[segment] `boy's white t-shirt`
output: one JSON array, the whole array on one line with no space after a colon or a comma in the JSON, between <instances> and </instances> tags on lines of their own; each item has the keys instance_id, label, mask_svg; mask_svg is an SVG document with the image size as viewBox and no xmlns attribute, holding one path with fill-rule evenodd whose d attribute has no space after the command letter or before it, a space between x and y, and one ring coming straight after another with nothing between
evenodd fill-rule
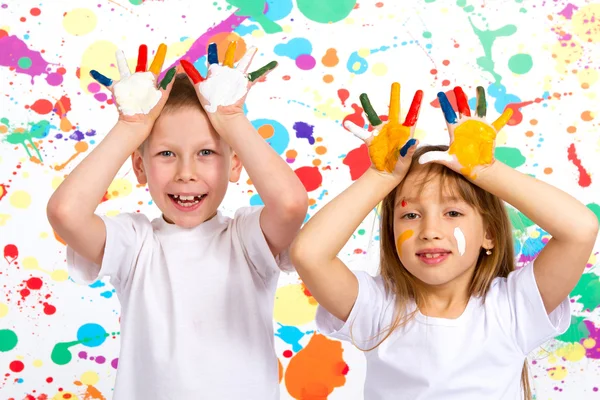
<instances>
[{"instance_id":1,"label":"boy's white t-shirt","mask_svg":"<svg viewBox=\"0 0 600 400\"><path fill-rule=\"evenodd\" d=\"M533 274L533 264L531 263L506 277L494 279L486 298L471 298L463 314L457 319L429 317L417 312L414 319L394 332L374 350L365 353L367 364L364 396L366 400L478 400L484 399L513 400L522 399L521 374L526 355L554 336L564 333L570 325L570 307L568 297L551 313L547 314ZM359 284L358 296L346 324L319 306L316 319L318 329L323 333L339 339L350 341L363 350L373 347L385 336L394 316L395 297L386 294L381 276L374 277L362 271L355 271Z\"/></svg>"},{"instance_id":2,"label":"boy's white t-shirt","mask_svg":"<svg viewBox=\"0 0 600 400\"><path fill-rule=\"evenodd\" d=\"M89 284L104 276L109 276L121 303L121 347L114 394L114 400L187 399L209 399L232 400L246 399L267 400L279 399L279 376L278 361L275 353L272 315L275 293L280 269L292 270L287 251L274 258L260 227L261 207L247 207L237 211L233 219L224 216L219 212L216 216L194 228L186 229L166 222L161 217L151 221L142 214L121 214L115 217L102 217L106 226L106 243L100 274L93 273L98 267L69 249L67 255L70 276L77 282Z\"/></svg>"}]
</instances>

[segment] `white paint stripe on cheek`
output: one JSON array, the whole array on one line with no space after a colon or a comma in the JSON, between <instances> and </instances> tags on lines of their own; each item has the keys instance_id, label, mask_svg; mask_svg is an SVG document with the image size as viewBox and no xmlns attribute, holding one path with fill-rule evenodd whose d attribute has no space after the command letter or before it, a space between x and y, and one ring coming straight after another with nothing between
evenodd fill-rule
<instances>
[{"instance_id":1,"label":"white paint stripe on cheek","mask_svg":"<svg viewBox=\"0 0 600 400\"><path fill-rule=\"evenodd\" d=\"M456 239L459 252L461 256L464 254L466 246L466 242L465 237L463 233L458 226L454 230L454 236Z\"/></svg>"}]
</instances>

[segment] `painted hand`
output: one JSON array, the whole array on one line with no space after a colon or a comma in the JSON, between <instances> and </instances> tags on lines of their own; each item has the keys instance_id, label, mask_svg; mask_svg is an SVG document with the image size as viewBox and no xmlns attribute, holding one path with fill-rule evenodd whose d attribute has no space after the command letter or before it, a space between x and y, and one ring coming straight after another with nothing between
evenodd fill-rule
<instances>
[{"instance_id":1,"label":"painted hand","mask_svg":"<svg viewBox=\"0 0 600 400\"><path fill-rule=\"evenodd\" d=\"M207 79L203 77L189 61L181 60L181 65L196 88L199 100L209 115L215 113L223 115L238 114L243 114L243 105L249 89L258 81L264 81L267 74L277 66L277 62L273 61L253 72L246 74L252 60L257 51L256 47L250 47L234 68L234 59L237 42L231 41L227 49L222 65L219 65L217 47L216 43L211 43L208 48L208 59L209 67Z\"/></svg>"},{"instance_id":2,"label":"painted hand","mask_svg":"<svg viewBox=\"0 0 600 400\"><path fill-rule=\"evenodd\" d=\"M158 87L156 83L162 68L167 50L167 45L161 44L158 48L154 59L148 71L146 71L147 57L147 45L140 45L135 73L131 73L124 54L120 49L116 53L116 59L120 77L120 81L114 81L95 70L90 70L90 75L97 81L108 88L113 95L120 114L119 119L130 122L153 123L159 115L166 102L171 88L170 84L176 72L175 67L168 71Z\"/></svg>"},{"instance_id":3,"label":"painted hand","mask_svg":"<svg viewBox=\"0 0 600 400\"><path fill-rule=\"evenodd\" d=\"M346 121L345 126L348 130L367 144L373 167L380 172L389 173L403 177L410 165L412 157L417 145L417 140L413 138L423 96L423 92L419 90L415 93L411 106L404 122L400 124L400 83L392 83L391 90L388 121L384 125L371 105L367 94L361 94L360 100L371 126L375 128L372 132L358 126L350 121Z\"/></svg>"},{"instance_id":4,"label":"painted hand","mask_svg":"<svg viewBox=\"0 0 600 400\"><path fill-rule=\"evenodd\" d=\"M447 123L448 130L450 137L450 146L446 152L429 152L420 157L419 162L422 164L430 162L437 162L446 166L472 180L476 179L477 175L494 163L494 151L496 135L509 120L513 112L511 108L506 108L502 115L490 125L485 121L486 111L486 101L484 88L480 86L476 88L477 94L476 116L472 118L466 96L460 86L454 89L459 115L459 119L444 92L438 93L438 98Z\"/></svg>"}]
</instances>

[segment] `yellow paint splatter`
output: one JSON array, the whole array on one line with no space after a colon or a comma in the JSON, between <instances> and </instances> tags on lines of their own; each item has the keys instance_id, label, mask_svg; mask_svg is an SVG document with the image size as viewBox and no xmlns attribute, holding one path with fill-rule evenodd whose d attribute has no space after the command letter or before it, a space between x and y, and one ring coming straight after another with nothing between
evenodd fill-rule
<instances>
[{"instance_id":1,"label":"yellow paint splatter","mask_svg":"<svg viewBox=\"0 0 600 400\"><path fill-rule=\"evenodd\" d=\"M559 381L563 380L567 375L568 371L567 370L564 366L559 366L555 367L552 367L547 370L548 371L548 375L551 379Z\"/></svg>"},{"instance_id":2,"label":"yellow paint splatter","mask_svg":"<svg viewBox=\"0 0 600 400\"><path fill-rule=\"evenodd\" d=\"M595 43L600 42L600 30L597 25L597 21L600 16L600 4L589 4L579 9L572 17L572 22L575 34L585 42Z\"/></svg>"},{"instance_id":3,"label":"yellow paint splatter","mask_svg":"<svg viewBox=\"0 0 600 400\"><path fill-rule=\"evenodd\" d=\"M454 139L449 149L449 154L456 156L458 161L462 166L461 173L469 177L474 178L473 169L478 166L490 164L493 160L493 155L494 141L496 137L496 131L489 125L480 121L469 119L454 129Z\"/></svg>"},{"instance_id":4,"label":"yellow paint splatter","mask_svg":"<svg viewBox=\"0 0 600 400\"><path fill-rule=\"evenodd\" d=\"M53 272L52 270L51 277L52 279L57 282L62 282L67 280L69 276L67 271L65 270L54 270Z\"/></svg>"},{"instance_id":5,"label":"yellow paint splatter","mask_svg":"<svg viewBox=\"0 0 600 400\"><path fill-rule=\"evenodd\" d=\"M79 400L79 397L74 394L75 393L64 391L60 391L55 394L52 398L52 400Z\"/></svg>"},{"instance_id":6,"label":"yellow paint splatter","mask_svg":"<svg viewBox=\"0 0 600 400\"><path fill-rule=\"evenodd\" d=\"M131 182L125 179L121 178L117 178L112 182L107 191L107 198L112 199L118 197L124 197L130 195L132 191L133 186Z\"/></svg>"},{"instance_id":7,"label":"yellow paint splatter","mask_svg":"<svg viewBox=\"0 0 600 400\"><path fill-rule=\"evenodd\" d=\"M83 384L88 385L94 385L99 382L99 377L97 373L93 371L87 371L82 374L80 380Z\"/></svg>"},{"instance_id":8,"label":"yellow paint splatter","mask_svg":"<svg viewBox=\"0 0 600 400\"><path fill-rule=\"evenodd\" d=\"M377 63L373 65L371 70L374 75L379 76L383 76L388 72L388 68L386 64L382 63Z\"/></svg>"},{"instance_id":9,"label":"yellow paint splatter","mask_svg":"<svg viewBox=\"0 0 600 400\"><path fill-rule=\"evenodd\" d=\"M274 320L284 325L289 325L298 326L307 324L313 321L315 317L317 306L316 302L312 296L307 296L303 284L291 284L277 288L274 306Z\"/></svg>"},{"instance_id":10,"label":"yellow paint splatter","mask_svg":"<svg viewBox=\"0 0 600 400\"><path fill-rule=\"evenodd\" d=\"M34 256L30 256L23 258L21 264L25 270L34 270L39 269L39 265L37 260Z\"/></svg>"},{"instance_id":11,"label":"yellow paint splatter","mask_svg":"<svg viewBox=\"0 0 600 400\"><path fill-rule=\"evenodd\" d=\"M93 31L97 24L97 18L95 14L92 10L85 8L78 8L67 12L63 18L63 26L68 33L77 36L83 36Z\"/></svg>"},{"instance_id":12,"label":"yellow paint splatter","mask_svg":"<svg viewBox=\"0 0 600 400\"><path fill-rule=\"evenodd\" d=\"M556 351L556 355L563 358L568 361L575 362L579 361L585 357L586 351L584 347L579 343L574 343L572 344L568 344L561 348Z\"/></svg>"},{"instance_id":13,"label":"yellow paint splatter","mask_svg":"<svg viewBox=\"0 0 600 400\"><path fill-rule=\"evenodd\" d=\"M3 303L0 302L0 318L1 318L5 317L8 313L9 309L7 304Z\"/></svg>"},{"instance_id":14,"label":"yellow paint splatter","mask_svg":"<svg viewBox=\"0 0 600 400\"><path fill-rule=\"evenodd\" d=\"M325 100L325 102L317 105L313 115L317 118L325 118L331 120L338 121L343 120L348 113L342 110L337 104L339 104L339 100L329 98Z\"/></svg>"},{"instance_id":15,"label":"yellow paint splatter","mask_svg":"<svg viewBox=\"0 0 600 400\"><path fill-rule=\"evenodd\" d=\"M21 209L25 209L29 207L31 203L31 196L26 192L22 190L18 190L13 192L9 198L9 202L13 207Z\"/></svg>"},{"instance_id":16,"label":"yellow paint splatter","mask_svg":"<svg viewBox=\"0 0 600 400\"><path fill-rule=\"evenodd\" d=\"M595 339L591 338L586 338L583 343L583 347L587 349L591 349L595 347L596 346L596 342Z\"/></svg>"},{"instance_id":17,"label":"yellow paint splatter","mask_svg":"<svg viewBox=\"0 0 600 400\"><path fill-rule=\"evenodd\" d=\"M400 258L402 254L402 244L411 237L413 236L414 232L414 231L409 229L405 231L400 234L397 240L397 251Z\"/></svg>"},{"instance_id":18,"label":"yellow paint splatter","mask_svg":"<svg viewBox=\"0 0 600 400\"><path fill-rule=\"evenodd\" d=\"M38 368L42 366L43 365L43 361L39 359L37 359L32 362L32 363L34 367Z\"/></svg>"},{"instance_id":19,"label":"yellow paint splatter","mask_svg":"<svg viewBox=\"0 0 600 400\"><path fill-rule=\"evenodd\" d=\"M0 226L4 226L6 225L8 221L11 217L9 214L0 214Z\"/></svg>"},{"instance_id":20,"label":"yellow paint splatter","mask_svg":"<svg viewBox=\"0 0 600 400\"><path fill-rule=\"evenodd\" d=\"M91 82L96 82L89 74L92 69L96 70L112 80L119 80L120 76L118 72L115 54L117 46L111 42L104 40L100 40L91 44L83 53L80 68L80 88L89 94L88 87ZM130 69L132 64L130 62Z\"/></svg>"}]
</instances>

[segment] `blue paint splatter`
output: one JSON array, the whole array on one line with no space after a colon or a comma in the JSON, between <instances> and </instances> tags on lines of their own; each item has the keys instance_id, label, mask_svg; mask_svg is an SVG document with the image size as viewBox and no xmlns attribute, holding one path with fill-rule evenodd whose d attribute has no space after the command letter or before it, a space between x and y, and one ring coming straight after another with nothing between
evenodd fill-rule
<instances>
[{"instance_id":1,"label":"blue paint splatter","mask_svg":"<svg viewBox=\"0 0 600 400\"><path fill-rule=\"evenodd\" d=\"M322 200L324 197L328 192L327 190L323 190L319 196L318 195L318 200Z\"/></svg>"},{"instance_id":2,"label":"blue paint splatter","mask_svg":"<svg viewBox=\"0 0 600 400\"><path fill-rule=\"evenodd\" d=\"M313 136L314 126L304 122L294 122L293 128L296 132L296 137L300 139L304 138L308 140L308 141L312 146L315 142L315 138Z\"/></svg>"},{"instance_id":3,"label":"blue paint splatter","mask_svg":"<svg viewBox=\"0 0 600 400\"><path fill-rule=\"evenodd\" d=\"M304 38L294 38L287 43L279 44L275 46L274 51L277 55L287 57L295 61L297 57L303 54L311 54L312 50L312 45L310 41Z\"/></svg>"},{"instance_id":4,"label":"blue paint splatter","mask_svg":"<svg viewBox=\"0 0 600 400\"><path fill-rule=\"evenodd\" d=\"M104 287L105 285L105 283L100 280L98 280L93 283L89 285L87 285L91 288L97 288Z\"/></svg>"},{"instance_id":5,"label":"blue paint splatter","mask_svg":"<svg viewBox=\"0 0 600 400\"><path fill-rule=\"evenodd\" d=\"M278 323L280 326L274 336L281 338L285 343L292 345L292 350L297 353L304 347L299 343L300 339L306 335L311 333L314 331L308 331L304 333L294 326L288 326Z\"/></svg>"},{"instance_id":6,"label":"blue paint splatter","mask_svg":"<svg viewBox=\"0 0 600 400\"><path fill-rule=\"evenodd\" d=\"M205 55L200 58L195 62L193 64L194 66L201 75L205 78L207 77L208 71L207 60L207 56Z\"/></svg>"},{"instance_id":7,"label":"blue paint splatter","mask_svg":"<svg viewBox=\"0 0 600 400\"><path fill-rule=\"evenodd\" d=\"M268 124L272 126L274 130L273 136L267 139L266 140L276 152L280 155L284 152L288 145L290 140L288 131L282 124L277 121L270 119L258 119L251 122L254 128L258 130L262 126Z\"/></svg>"},{"instance_id":8,"label":"blue paint splatter","mask_svg":"<svg viewBox=\"0 0 600 400\"><path fill-rule=\"evenodd\" d=\"M350 55L346 66L349 72L357 74L361 74L367 71L368 67L368 63L366 59L358 54L357 50ZM375 49L371 49L369 55L374 54L381 51L385 51L391 48L390 46L386 46L384 45L379 48ZM408 42L404 42L402 44L404 45ZM411 40L410 43L414 43ZM358 65L354 64L358 63Z\"/></svg>"},{"instance_id":9,"label":"blue paint splatter","mask_svg":"<svg viewBox=\"0 0 600 400\"><path fill-rule=\"evenodd\" d=\"M108 336L104 328L100 325L93 323L88 323L80 327L77 332L77 340L81 342L84 346L91 347L95 347L99 346L104 343L107 336Z\"/></svg>"},{"instance_id":10,"label":"blue paint splatter","mask_svg":"<svg viewBox=\"0 0 600 400\"><path fill-rule=\"evenodd\" d=\"M292 0L267 0L266 2L268 6L268 11L264 14L269 20L273 21L277 21L282 19L289 15L293 8Z\"/></svg>"},{"instance_id":11,"label":"blue paint splatter","mask_svg":"<svg viewBox=\"0 0 600 400\"><path fill-rule=\"evenodd\" d=\"M244 36L248 34L250 34L254 31L259 29L260 28L256 25L240 25L233 31L236 33L240 36Z\"/></svg>"},{"instance_id":12,"label":"blue paint splatter","mask_svg":"<svg viewBox=\"0 0 600 400\"><path fill-rule=\"evenodd\" d=\"M105 291L100 294L103 297L107 298L111 298L114 292L115 292L114 288L113 290Z\"/></svg>"},{"instance_id":13,"label":"blue paint splatter","mask_svg":"<svg viewBox=\"0 0 600 400\"><path fill-rule=\"evenodd\" d=\"M264 203L261 198L259 194L254 194L250 199L250 206L260 206L264 205Z\"/></svg>"}]
</instances>

